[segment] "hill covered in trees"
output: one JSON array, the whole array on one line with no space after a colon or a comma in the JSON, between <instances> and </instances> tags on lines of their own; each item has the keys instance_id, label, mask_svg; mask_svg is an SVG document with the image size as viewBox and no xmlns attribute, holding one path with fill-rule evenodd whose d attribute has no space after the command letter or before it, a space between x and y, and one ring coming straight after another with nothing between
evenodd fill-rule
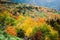
<instances>
[{"instance_id":1,"label":"hill covered in trees","mask_svg":"<svg viewBox=\"0 0 60 40\"><path fill-rule=\"evenodd\" d=\"M60 40L59 37L60 39L60 12L54 9L49 9L51 8L42 7L33 5L18 3L5 2L1 2L0 5L0 33L1 37L0 35L0 40Z\"/></svg>"}]
</instances>

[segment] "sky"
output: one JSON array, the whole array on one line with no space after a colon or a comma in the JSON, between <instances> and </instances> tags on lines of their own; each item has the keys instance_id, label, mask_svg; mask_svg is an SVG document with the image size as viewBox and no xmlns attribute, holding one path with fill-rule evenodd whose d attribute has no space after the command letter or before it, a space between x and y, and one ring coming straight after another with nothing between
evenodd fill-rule
<instances>
[{"instance_id":1,"label":"sky","mask_svg":"<svg viewBox=\"0 0 60 40\"><path fill-rule=\"evenodd\" d=\"M60 11L60 0L9 0L12 2L19 2L29 4L33 4L38 6L42 6L55 9Z\"/></svg>"}]
</instances>

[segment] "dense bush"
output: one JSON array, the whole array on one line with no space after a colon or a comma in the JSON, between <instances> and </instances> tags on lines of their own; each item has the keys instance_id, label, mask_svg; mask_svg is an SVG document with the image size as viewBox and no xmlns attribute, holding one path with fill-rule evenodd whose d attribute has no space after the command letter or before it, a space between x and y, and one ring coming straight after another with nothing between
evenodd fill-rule
<instances>
[{"instance_id":1,"label":"dense bush","mask_svg":"<svg viewBox=\"0 0 60 40\"><path fill-rule=\"evenodd\" d=\"M23 39L13 36L8 34L3 31L0 31L0 40L21 40Z\"/></svg>"},{"instance_id":2,"label":"dense bush","mask_svg":"<svg viewBox=\"0 0 60 40\"><path fill-rule=\"evenodd\" d=\"M15 19L10 16L9 12L5 11L2 12L4 13L0 14L0 18L1 20L0 21L5 25L14 25L14 23Z\"/></svg>"}]
</instances>

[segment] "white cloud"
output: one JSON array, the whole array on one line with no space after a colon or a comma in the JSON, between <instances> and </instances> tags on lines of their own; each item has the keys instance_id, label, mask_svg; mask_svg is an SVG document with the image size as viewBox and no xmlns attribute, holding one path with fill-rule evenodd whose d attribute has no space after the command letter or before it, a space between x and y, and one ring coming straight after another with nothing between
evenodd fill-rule
<instances>
[{"instance_id":1,"label":"white cloud","mask_svg":"<svg viewBox=\"0 0 60 40\"><path fill-rule=\"evenodd\" d=\"M48 2L52 2L52 0L45 0Z\"/></svg>"}]
</instances>

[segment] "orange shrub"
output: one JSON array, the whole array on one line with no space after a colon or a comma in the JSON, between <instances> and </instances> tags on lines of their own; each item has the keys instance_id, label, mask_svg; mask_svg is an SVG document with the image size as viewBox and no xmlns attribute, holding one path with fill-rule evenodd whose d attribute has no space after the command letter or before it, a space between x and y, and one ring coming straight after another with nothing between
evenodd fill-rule
<instances>
[{"instance_id":1,"label":"orange shrub","mask_svg":"<svg viewBox=\"0 0 60 40\"><path fill-rule=\"evenodd\" d=\"M38 25L43 24L41 23L45 23L45 22L43 18L37 18L36 23L37 21Z\"/></svg>"},{"instance_id":2,"label":"orange shrub","mask_svg":"<svg viewBox=\"0 0 60 40\"><path fill-rule=\"evenodd\" d=\"M11 26L7 26L5 30L6 33L11 35L16 36L17 35L16 32L15 28L14 28Z\"/></svg>"}]
</instances>

